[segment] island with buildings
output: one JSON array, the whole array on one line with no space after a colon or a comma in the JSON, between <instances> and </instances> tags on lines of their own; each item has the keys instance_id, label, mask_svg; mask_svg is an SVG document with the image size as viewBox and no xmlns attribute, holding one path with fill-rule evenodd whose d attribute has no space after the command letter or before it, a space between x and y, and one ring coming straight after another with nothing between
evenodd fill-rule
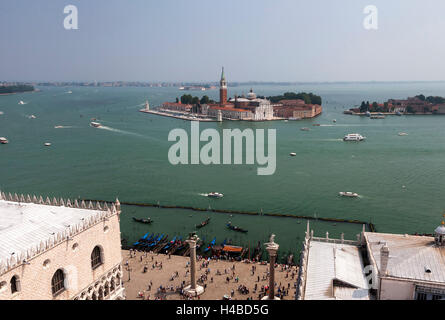
<instances>
[{"instance_id":1,"label":"island with buildings","mask_svg":"<svg viewBox=\"0 0 445 320\"><path fill-rule=\"evenodd\" d=\"M354 108L344 111L345 114L368 116L374 113L377 113L391 115L400 115L404 114L415 115L426 115L445 114L445 98L437 96L426 96L422 94L413 97L409 97L406 99L390 99L383 103L375 102L371 103L363 101L359 107Z\"/></svg>"},{"instance_id":2,"label":"island with buildings","mask_svg":"<svg viewBox=\"0 0 445 320\"><path fill-rule=\"evenodd\" d=\"M27 92L31 92L36 91L33 85L21 83L0 83L0 95L7 95L11 94Z\"/></svg>"},{"instance_id":3,"label":"island with buildings","mask_svg":"<svg viewBox=\"0 0 445 320\"><path fill-rule=\"evenodd\" d=\"M297 120L316 117L322 113L321 98L311 93L294 93L288 92L281 96L269 97L257 96L251 89L247 96L243 95L239 96L235 95L230 99L228 95L228 86L223 69L222 69L219 92L219 102L212 101L206 95L201 98L184 95L179 99L177 98L175 102L165 102L156 110L150 110L148 102L145 104L145 108L140 110L142 112L179 118L184 120L213 121L233 120L258 121L285 120L283 119Z\"/></svg>"}]
</instances>

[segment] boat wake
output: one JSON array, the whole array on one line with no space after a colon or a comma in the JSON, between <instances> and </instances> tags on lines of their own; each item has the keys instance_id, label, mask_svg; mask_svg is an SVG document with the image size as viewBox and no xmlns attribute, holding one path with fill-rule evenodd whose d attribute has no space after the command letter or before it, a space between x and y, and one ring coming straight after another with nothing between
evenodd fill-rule
<instances>
[{"instance_id":1,"label":"boat wake","mask_svg":"<svg viewBox=\"0 0 445 320\"><path fill-rule=\"evenodd\" d=\"M142 138L153 140L159 140L157 139L153 139L143 135L136 133L127 131L114 128L102 125L96 129L101 129L117 133L128 135L136 136Z\"/></svg>"},{"instance_id":2,"label":"boat wake","mask_svg":"<svg viewBox=\"0 0 445 320\"><path fill-rule=\"evenodd\" d=\"M73 126L65 126L59 125L61 126L56 126L53 128L58 129L63 129L76 128Z\"/></svg>"},{"instance_id":3,"label":"boat wake","mask_svg":"<svg viewBox=\"0 0 445 320\"><path fill-rule=\"evenodd\" d=\"M197 194L204 197L208 197L208 194L206 193L199 193Z\"/></svg>"}]
</instances>

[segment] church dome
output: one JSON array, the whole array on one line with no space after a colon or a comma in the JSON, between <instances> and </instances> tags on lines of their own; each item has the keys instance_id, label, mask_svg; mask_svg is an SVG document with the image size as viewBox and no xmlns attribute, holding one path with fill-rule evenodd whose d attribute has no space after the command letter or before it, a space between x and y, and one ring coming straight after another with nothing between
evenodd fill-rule
<instances>
[{"instance_id":1,"label":"church dome","mask_svg":"<svg viewBox=\"0 0 445 320\"><path fill-rule=\"evenodd\" d=\"M252 89L251 89L247 96L248 99L256 99L257 96L256 95L253 91Z\"/></svg>"}]
</instances>

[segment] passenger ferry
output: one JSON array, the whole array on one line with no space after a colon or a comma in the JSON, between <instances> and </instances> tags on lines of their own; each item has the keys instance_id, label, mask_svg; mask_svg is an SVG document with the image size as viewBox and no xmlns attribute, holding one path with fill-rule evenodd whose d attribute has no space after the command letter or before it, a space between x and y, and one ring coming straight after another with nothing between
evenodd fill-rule
<instances>
[{"instance_id":1,"label":"passenger ferry","mask_svg":"<svg viewBox=\"0 0 445 320\"><path fill-rule=\"evenodd\" d=\"M345 141L362 141L366 139L366 138L361 135L357 133L355 134L350 134L346 135L343 139Z\"/></svg>"},{"instance_id":2,"label":"passenger ferry","mask_svg":"<svg viewBox=\"0 0 445 320\"><path fill-rule=\"evenodd\" d=\"M208 197L215 198L222 198L224 195L221 193L216 192L212 192L208 194Z\"/></svg>"},{"instance_id":3,"label":"passenger ferry","mask_svg":"<svg viewBox=\"0 0 445 320\"><path fill-rule=\"evenodd\" d=\"M339 195L342 196L346 197L350 197L355 198L360 196L356 193L350 192L339 192Z\"/></svg>"},{"instance_id":4,"label":"passenger ferry","mask_svg":"<svg viewBox=\"0 0 445 320\"><path fill-rule=\"evenodd\" d=\"M4 137L0 137L0 144L6 144L10 142Z\"/></svg>"}]
</instances>

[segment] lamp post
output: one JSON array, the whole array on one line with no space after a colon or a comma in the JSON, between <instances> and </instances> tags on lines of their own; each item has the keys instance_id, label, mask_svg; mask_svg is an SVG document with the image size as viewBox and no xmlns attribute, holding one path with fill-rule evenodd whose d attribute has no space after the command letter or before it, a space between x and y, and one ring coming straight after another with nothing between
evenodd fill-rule
<instances>
[{"instance_id":1,"label":"lamp post","mask_svg":"<svg viewBox=\"0 0 445 320\"><path fill-rule=\"evenodd\" d=\"M191 284L185 288L184 287L184 291L192 295L193 296L198 296L205 292L203 287L196 284L196 243L197 243L199 239L196 234L195 232L189 234L189 238L185 241L189 244L190 248L190 268Z\"/></svg>"},{"instance_id":2,"label":"lamp post","mask_svg":"<svg viewBox=\"0 0 445 320\"><path fill-rule=\"evenodd\" d=\"M277 297L275 297L275 282L274 271L275 271L274 267L277 255L277 252L279 248L278 244L274 242L275 235L273 234L272 234L268 243L265 243L266 247L267 252L268 251L270 259L269 274L269 295L262 298L264 299L261 300L281 300Z\"/></svg>"}]
</instances>

